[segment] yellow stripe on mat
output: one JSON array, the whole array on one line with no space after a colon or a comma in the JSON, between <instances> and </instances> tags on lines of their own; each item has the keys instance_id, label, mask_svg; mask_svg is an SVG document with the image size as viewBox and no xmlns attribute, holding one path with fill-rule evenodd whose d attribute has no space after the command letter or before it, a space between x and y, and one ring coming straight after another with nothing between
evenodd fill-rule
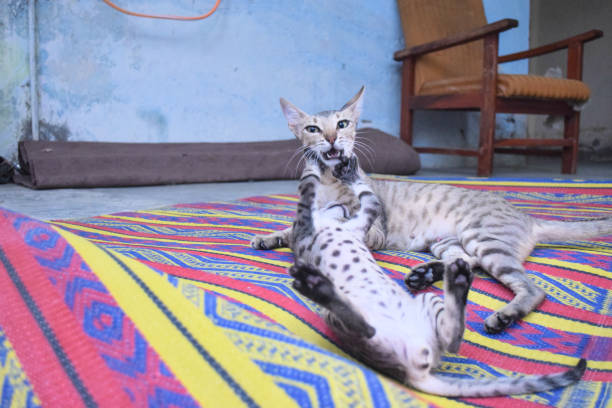
<instances>
[{"instance_id":1,"label":"yellow stripe on mat","mask_svg":"<svg viewBox=\"0 0 612 408\"><path fill-rule=\"evenodd\" d=\"M247 357L235 348L219 328L177 291L170 287L163 277L141 263L119 254L104 250L90 242L58 227L53 228L68 241L83 258L106 287L122 309L134 322L152 347L157 351L170 369L196 400L204 406L274 406L285 407L296 406L295 402L266 375Z\"/></svg>"},{"instance_id":2,"label":"yellow stripe on mat","mask_svg":"<svg viewBox=\"0 0 612 408\"><path fill-rule=\"evenodd\" d=\"M56 221L51 221L52 224L59 225L63 227L80 231L97 233L101 235L121 237L122 238L127 238L139 240L145 240L161 242L169 242L193 244L208 243L204 241L190 240L183 240L171 238L171 239L144 237L123 233L110 232L105 230L77 225L68 222ZM266 232L273 232L278 231L273 229L255 228L248 227L242 229L256 230ZM218 225L199 224L203 226L214 226L219 227Z\"/></svg>"},{"instance_id":3,"label":"yellow stripe on mat","mask_svg":"<svg viewBox=\"0 0 612 408\"><path fill-rule=\"evenodd\" d=\"M237 290L203 282L189 280L189 283L195 286L218 293L225 295L251 307L269 317L303 340L335 354L353 361L355 360L349 356L330 341L324 337L317 331L284 309L261 299L256 296L245 293Z\"/></svg>"},{"instance_id":4,"label":"yellow stripe on mat","mask_svg":"<svg viewBox=\"0 0 612 408\"><path fill-rule=\"evenodd\" d=\"M537 206L513 204L517 207L524 210L550 211L551 212L576 212L580 213L589 212L609 214L612 212L609 209L593 208L587 208L583 207L579 208L567 208L559 207ZM568 214L563 214L564 217ZM549 214L547 211L545 214Z\"/></svg>"},{"instance_id":5,"label":"yellow stripe on mat","mask_svg":"<svg viewBox=\"0 0 612 408\"><path fill-rule=\"evenodd\" d=\"M545 265L555 266L563 268L567 268L584 272L599 276L605 278L612 278L612 272L608 271L604 269L594 267L589 265L550 258L529 256L526 261L540 264Z\"/></svg>"},{"instance_id":6,"label":"yellow stripe on mat","mask_svg":"<svg viewBox=\"0 0 612 408\"><path fill-rule=\"evenodd\" d=\"M255 220L269 222L274 222L288 225L292 224L292 221L282 220L273 218L250 216L242 216L230 214L219 215L201 214L182 213L170 211L143 211L138 213L165 216L187 216L197 218L223 218ZM103 215L98 218L125 220L137 222L137 223L171 225L178 226L201 226L212 225L199 222L180 222L176 221L152 219L115 215ZM249 229L259 229L248 226L239 226L215 224L218 227L240 228L241 227Z\"/></svg>"}]
</instances>

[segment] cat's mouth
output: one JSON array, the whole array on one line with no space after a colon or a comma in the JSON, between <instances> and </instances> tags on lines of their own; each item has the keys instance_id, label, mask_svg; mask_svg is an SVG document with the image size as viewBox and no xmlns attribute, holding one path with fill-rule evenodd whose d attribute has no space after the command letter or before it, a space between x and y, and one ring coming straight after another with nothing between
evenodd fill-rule
<instances>
[{"instance_id":1,"label":"cat's mouth","mask_svg":"<svg viewBox=\"0 0 612 408\"><path fill-rule=\"evenodd\" d=\"M342 150L338 150L332 147L331 149L326 152L322 152L322 155L325 160L327 160L340 159L342 155L343 151Z\"/></svg>"}]
</instances>

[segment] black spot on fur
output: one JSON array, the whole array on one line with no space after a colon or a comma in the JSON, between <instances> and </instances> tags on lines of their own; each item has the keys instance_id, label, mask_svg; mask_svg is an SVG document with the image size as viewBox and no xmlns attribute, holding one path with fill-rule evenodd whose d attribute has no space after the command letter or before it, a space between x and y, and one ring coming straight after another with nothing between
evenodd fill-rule
<instances>
[{"instance_id":1,"label":"black spot on fur","mask_svg":"<svg viewBox=\"0 0 612 408\"><path fill-rule=\"evenodd\" d=\"M340 251L339 250L335 250L332 252L332 256L337 257L340 255Z\"/></svg>"},{"instance_id":2,"label":"black spot on fur","mask_svg":"<svg viewBox=\"0 0 612 408\"><path fill-rule=\"evenodd\" d=\"M355 257L351 260L355 263L358 263L360 261L359 257Z\"/></svg>"},{"instance_id":3,"label":"black spot on fur","mask_svg":"<svg viewBox=\"0 0 612 408\"><path fill-rule=\"evenodd\" d=\"M333 263L329 265L331 269L337 269L337 265Z\"/></svg>"}]
</instances>

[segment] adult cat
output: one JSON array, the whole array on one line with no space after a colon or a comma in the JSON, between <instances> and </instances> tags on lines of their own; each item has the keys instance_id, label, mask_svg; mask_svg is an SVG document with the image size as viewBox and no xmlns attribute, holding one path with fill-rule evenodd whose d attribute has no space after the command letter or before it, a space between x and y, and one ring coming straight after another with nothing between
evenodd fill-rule
<instances>
[{"instance_id":1,"label":"adult cat","mask_svg":"<svg viewBox=\"0 0 612 408\"><path fill-rule=\"evenodd\" d=\"M366 238L367 246L372 249L392 249L414 251L429 251L440 260L417 265L406 279L406 284L413 290L421 289L442 278L443 272L449 264L460 258L471 267L480 267L514 292L515 296L510 303L495 312L485 320L485 329L490 333L498 333L536 308L545 297L545 292L531 281L521 264L532 251L537 242L551 240L576 240L612 234L612 218L587 221L561 222L534 218L514 207L500 196L487 192L470 190L446 185L366 179L384 206L383 215L375 221ZM361 112L364 87L340 110L309 115L282 98L280 103L290 129L302 143L304 157L320 159L328 168L321 175L321 191L317 196L318 207L338 205L348 209L351 216L359 207L359 201L351 191L333 175L329 169L340 163L340 159L350 157L355 147L356 127ZM290 245L291 228L270 234L254 237L251 244L256 249L269 249ZM366 178L360 168L360 176Z\"/></svg>"}]
</instances>

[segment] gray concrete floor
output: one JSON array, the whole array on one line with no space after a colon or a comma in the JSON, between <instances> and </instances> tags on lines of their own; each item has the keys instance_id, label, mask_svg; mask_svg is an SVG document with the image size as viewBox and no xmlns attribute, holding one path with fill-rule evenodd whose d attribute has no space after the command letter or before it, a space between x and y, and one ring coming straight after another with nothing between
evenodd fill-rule
<instances>
[{"instance_id":1,"label":"gray concrete floor","mask_svg":"<svg viewBox=\"0 0 612 408\"><path fill-rule=\"evenodd\" d=\"M293 180L274 181L217 183L111 188L33 190L13 184L0 185L0 206L43 220L79 218L124 211L158 208L179 203L188 203L232 200L257 195L289 193L296 193L297 182ZM579 163L577 175L560 175L560 164L558 160L542 160L536 164L515 168L495 168L494 177L517 177L534 178L543 177L591 179L596 178L612 178L612 163ZM433 168L420 170L415 176L443 177L458 176L475 176L475 168Z\"/></svg>"}]
</instances>

